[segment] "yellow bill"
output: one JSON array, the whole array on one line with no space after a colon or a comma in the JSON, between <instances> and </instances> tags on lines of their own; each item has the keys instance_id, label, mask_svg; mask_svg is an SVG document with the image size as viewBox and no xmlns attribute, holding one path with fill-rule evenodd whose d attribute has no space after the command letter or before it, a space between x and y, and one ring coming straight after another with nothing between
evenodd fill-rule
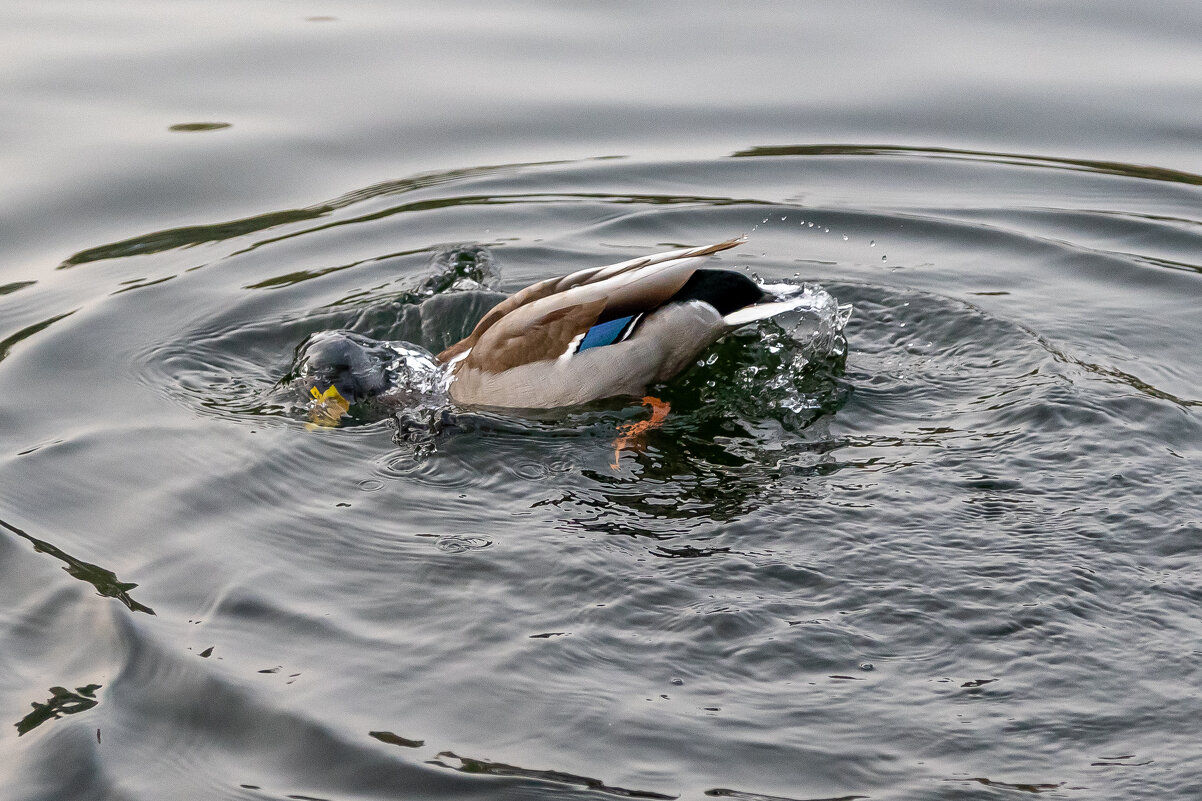
<instances>
[{"instance_id":1,"label":"yellow bill","mask_svg":"<svg viewBox=\"0 0 1202 801\"><path fill-rule=\"evenodd\" d=\"M315 387L310 388L310 393L313 398L310 405L310 428L323 427L338 427L341 418L349 409L350 404L338 391L335 386L332 385L322 393Z\"/></svg>"}]
</instances>

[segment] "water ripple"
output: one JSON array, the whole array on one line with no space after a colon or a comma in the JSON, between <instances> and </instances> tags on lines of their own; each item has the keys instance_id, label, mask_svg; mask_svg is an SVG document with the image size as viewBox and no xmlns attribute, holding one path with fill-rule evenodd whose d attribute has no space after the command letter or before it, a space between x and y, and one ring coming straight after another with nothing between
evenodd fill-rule
<instances>
[{"instance_id":1,"label":"water ripple","mask_svg":"<svg viewBox=\"0 0 1202 801\"><path fill-rule=\"evenodd\" d=\"M581 797L643 794L768 799L852 797L938 798L1091 788L1109 798L1188 790L1196 727L1197 563L1202 497L1195 488L1202 441L1196 349L1200 184L1189 175L1107 162L960 151L830 146L679 163L624 160L481 168L387 180L312 206L166 230L82 250L44 280L0 287L18 337L3 361L4 503L48 534L0 539L11 602L0 614L11 717L78 710L29 728L4 782L45 795L243 797ZM672 411L612 468L617 430L648 415L626 400L529 417L464 411L439 398L427 356L458 336L504 293L576 267L753 230L749 244L722 261L813 301L808 312L726 338L660 393ZM337 338L357 346L384 383L411 388L388 401L355 403L337 427L307 428L320 366L311 358Z\"/></svg>"}]
</instances>

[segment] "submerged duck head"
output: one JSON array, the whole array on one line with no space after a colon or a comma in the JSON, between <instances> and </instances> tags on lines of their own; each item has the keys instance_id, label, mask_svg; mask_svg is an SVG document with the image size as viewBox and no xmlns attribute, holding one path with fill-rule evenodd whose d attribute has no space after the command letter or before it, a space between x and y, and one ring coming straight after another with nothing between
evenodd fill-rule
<instances>
[{"instance_id":1,"label":"submerged duck head","mask_svg":"<svg viewBox=\"0 0 1202 801\"><path fill-rule=\"evenodd\" d=\"M331 388L350 406L362 400L377 395L387 389L388 379L381 361L373 352L373 347L379 344L368 340L360 342L357 335L347 332L323 332L314 336L307 345L307 350L302 368L308 384L321 393L328 393Z\"/></svg>"}]
</instances>

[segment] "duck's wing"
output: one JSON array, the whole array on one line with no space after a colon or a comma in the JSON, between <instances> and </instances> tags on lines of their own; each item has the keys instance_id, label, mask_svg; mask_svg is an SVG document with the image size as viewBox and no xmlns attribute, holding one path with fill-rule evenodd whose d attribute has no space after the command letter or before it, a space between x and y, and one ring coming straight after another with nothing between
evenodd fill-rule
<instances>
[{"instance_id":1,"label":"duck's wing","mask_svg":"<svg viewBox=\"0 0 1202 801\"><path fill-rule=\"evenodd\" d=\"M524 363L558 358L567 354L577 337L582 337L601 319L610 320L642 313L660 306L681 288L707 256L740 245L745 239L739 238L703 247L675 250L581 271L536 283L512 295L486 314L468 337L437 355L438 360L447 363L467 358L470 365L495 373Z\"/></svg>"}]
</instances>

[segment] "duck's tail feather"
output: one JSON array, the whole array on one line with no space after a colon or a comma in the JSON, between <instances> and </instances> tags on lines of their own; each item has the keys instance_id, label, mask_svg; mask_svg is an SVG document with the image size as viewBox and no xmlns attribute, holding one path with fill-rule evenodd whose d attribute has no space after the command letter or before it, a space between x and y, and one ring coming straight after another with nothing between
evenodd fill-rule
<instances>
[{"instance_id":1,"label":"duck's tail feather","mask_svg":"<svg viewBox=\"0 0 1202 801\"><path fill-rule=\"evenodd\" d=\"M588 274L588 281L602 280L627 271L677 260L705 257L737 246L747 241L745 235L737 238L706 246L679 249L636 258L606 266L578 272L566 277L569 282L580 283L577 277Z\"/></svg>"},{"instance_id":2,"label":"duck's tail feather","mask_svg":"<svg viewBox=\"0 0 1202 801\"><path fill-rule=\"evenodd\" d=\"M772 317L785 312L794 310L806 305L811 301L803 296L791 299L753 305L745 307L724 315L723 320L726 325L732 329L754 322Z\"/></svg>"}]
</instances>

